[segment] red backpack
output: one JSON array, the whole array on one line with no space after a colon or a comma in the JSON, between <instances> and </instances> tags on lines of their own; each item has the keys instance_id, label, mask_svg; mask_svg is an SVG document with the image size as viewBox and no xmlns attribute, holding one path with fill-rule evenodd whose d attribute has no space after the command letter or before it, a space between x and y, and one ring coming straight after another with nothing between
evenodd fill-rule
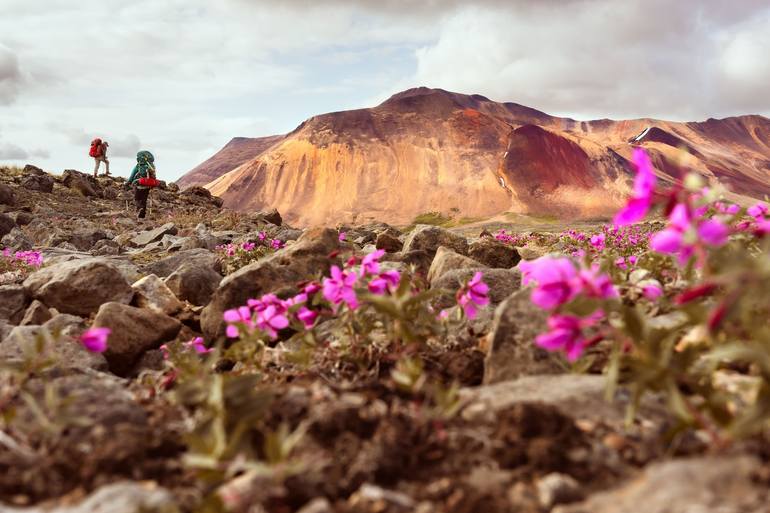
<instances>
[{"instance_id":1,"label":"red backpack","mask_svg":"<svg viewBox=\"0 0 770 513\"><path fill-rule=\"evenodd\" d=\"M101 148L102 140L99 138L95 138L91 143L89 154L90 157L96 157L101 156Z\"/></svg>"}]
</instances>

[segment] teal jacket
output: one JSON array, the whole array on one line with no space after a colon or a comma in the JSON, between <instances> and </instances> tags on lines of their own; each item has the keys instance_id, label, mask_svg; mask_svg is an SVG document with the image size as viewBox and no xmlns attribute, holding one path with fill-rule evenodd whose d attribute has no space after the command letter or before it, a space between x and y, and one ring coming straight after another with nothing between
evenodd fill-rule
<instances>
[{"instance_id":1,"label":"teal jacket","mask_svg":"<svg viewBox=\"0 0 770 513\"><path fill-rule=\"evenodd\" d=\"M148 151L141 151L137 153L137 165L134 167L128 180L128 184L132 185L140 179L150 176L149 172L150 170L155 171L154 160L154 156Z\"/></svg>"}]
</instances>

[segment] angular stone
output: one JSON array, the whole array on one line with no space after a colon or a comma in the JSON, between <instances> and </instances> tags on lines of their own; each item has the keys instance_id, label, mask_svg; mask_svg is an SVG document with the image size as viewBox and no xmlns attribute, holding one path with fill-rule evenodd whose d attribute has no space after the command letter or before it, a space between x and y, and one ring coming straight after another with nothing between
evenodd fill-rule
<instances>
[{"instance_id":1,"label":"angular stone","mask_svg":"<svg viewBox=\"0 0 770 513\"><path fill-rule=\"evenodd\" d=\"M21 211L15 213L13 217L15 221L18 226L25 226L30 224L34 220L34 216L29 212Z\"/></svg>"},{"instance_id":2,"label":"angular stone","mask_svg":"<svg viewBox=\"0 0 770 513\"><path fill-rule=\"evenodd\" d=\"M218 272L221 271L221 264L218 262L219 258L216 254L206 249L199 248L181 251L170 256L147 265L141 270L146 274L154 274L162 278L167 277L184 264L208 267Z\"/></svg>"},{"instance_id":3,"label":"angular stone","mask_svg":"<svg viewBox=\"0 0 770 513\"><path fill-rule=\"evenodd\" d=\"M491 268L511 268L517 265L521 258L516 249L493 238L485 237L470 244L468 255L472 258Z\"/></svg>"},{"instance_id":4,"label":"angular stone","mask_svg":"<svg viewBox=\"0 0 770 513\"><path fill-rule=\"evenodd\" d=\"M19 285L4 285L0 287L0 320L6 320L13 324L20 322L24 314L27 304L29 296L23 286Z\"/></svg>"},{"instance_id":5,"label":"angular stone","mask_svg":"<svg viewBox=\"0 0 770 513\"><path fill-rule=\"evenodd\" d=\"M432 283L439 278L450 271L461 269L479 269L485 267L482 263L463 255L461 255L446 247L440 246L437 250L427 274L428 281Z\"/></svg>"},{"instance_id":6,"label":"angular stone","mask_svg":"<svg viewBox=\"0 0 770 513\"><path fill-rule=\"evenodd\" d=\"M273 208L272 210L264 212L260 212L259 214L261 218L270 223L277 226L282 226L282 218L280 214L277 209Z\"/></svg>"},{"instance_id":7,"label":"angular stone","mask_svg":"<svg viewBox=\"0 0 770 513\"><path fill-rule=\"evenodd\" d=\"M15 251L26 251L31 250L34 244L20 228L13 228L10 233L7 234L0 239L0 245L4 248L9 248Z\"/></svg>"},{"instance_id":8,"label":"angular stone","mask_svg":"<svg viewBox=\"0 0 770 513\"><path fill-rule=\"evenodd\" d=\"M4 205L13 206L16 204L16 196L14 190L9 186L0 182L0 204Z\"/></svg>"},{"instance_id":9,"label":"angular stone","mask_svg":"<svg viewBox=\"0 0 770 513\"><path fill-rule=\"evenodd\" d=\"M535 337L539 334L547 331L547 313L533 304L530 299L531 291L521 290L512 295L497 307L490 335L489 350L486 356L484 382L488 384L514 379L524 375L561 373L566 370L562 357L555 353L551 353L535 345Z\"/></svg>"},{"instance_id":10,"label":"angular stone","mask_svg":"<svg viewBox=\"0 0 770 513\"><path fill-rule=\"evenodd\" d=\"M390 253L394 253L402 250L403 246L403 243L400 239L397 231L393 229L389 229L378 234L375 243L376 249L382 249Z\"/></svg>"},{"instance_id":11,"label":"angular stone","mask_svg":"<svg viewBox=\"0 0 770 513\"><path fill-rule=\"evenodd\" d=\"M4 236L12 231L16 226L14 219L10 216L4 213L0 213L0 238L4 237Z\"/></svg>"},{"instance_id":12,"label":"angular stone","mask_svg":"<svg viewBox=\"0 0 770 513\"><path fill-rule=\"evenodd\" d=\"M97 179L91 176L75 170L65 170L62 175L62 182L64 186L79 192L84 196L89 197L100 197L102 193L101 187Z\"/></svg>"},{"instance_id":13,"label":"angular stone","mask_svg":"<svg viewBox=\"0 0 770 513\"><path fill-rule=\"evenodd\" d=\"M36 325L41 325L51 319L52 315L49 309L44 304L37 300L34 300L28 307L20 324L21 326Z\"/></svg>"},{"instance_id":14,"label":"angular stone","mask_svg":"<svg viewBox=\"0 0 770 513\"><path fill-rule=\"evenodd\" d=\"M91 253L96 256L107 256L118 255L120 252L120 245L113 240L109 239L104 239L98 241L91 250Z\"/></svg>"},{"instance_id":15,"label":"angular stone","mask_svg":"<svg viewBox=\"0 0 770 513\"><path fill-rule=\"evenodd\" d=\"M558 513L664 513L738 513L767 511L767 488L753 478L763 465L751 455L697 457L653 463L645 468L640 476L612 490L595 494L582 503L558 507L552 511Z\"/></svg>"},{"instance_id":16,"label":"angular stone","mask_svg":"<svg viewBox=\"0 0 770 513\"><path fill-rule=\"evenodd\" d=\"M403 248L403 252L409 252L415 250L424 250L434 255L440 245L451 249L460 254L467 255L468 251L468 244L467 239L444 228L430 225L417 225L407 236L404 242Z\"/></svg>"},{"instance_id":17,"label":"angular stone","mask_svg":"<svg viewBox=\"0 0 770 513\"><path fill-rule=\"evenodd\" d=\"M166 223L160 227L142 232L134 237L131 242L137 246L144 246L151 243L160 241L164 235L175 235L178 233L178 229L174 223Z\"/></svg>"},{"instance_id":18,"label":"angular stone","mask_svg":"<svg viewBox=\"0 0 770 513\"><path fill-rule=\"evenodd\" d=\"M112 302L127 304L132 300L133 292L127 280L116 266L100 258L87 258L60 263L42 268L31 275L24 281L24 286L32 297L41 301L48 306L55 308L60 312L86 316L97 310L103 303Z\"/></svg>"},{"instance_id":19,"label":"angular stone","mask_svg":"<svg viewBox=\"0 0 770 513\"><path fill-rule=\"evenodd\" d=\"M181 323L177 320L166 315L149 310L134 307L119 303L106 303L100 307L94 319L93 326L110 328L112 332L108 340L108 349L104 354L107 359L111 371L119 375L125 375L130 371L131 367L145 351L159 347L162 342L173 340L181 329Z\"/></svg>"},{"instance_id":20,"label":"angular stone","mask_svg":"<svg viewBox=\"0 0 770 513\"><path fill-rule=\"evenodd\" d=\"M134 297L134 303L136 307L149 309L167 315L172 315L180 311L184 306L177 297L160 278L155 275L148 275L131 285L135 292Z\"/></svg>"},{"instance_id":21,"label":"angular stone","mask_svg":"<svg viewBox=\"0 0 770 513\"><path fill-rule=\"evenodd\" d=\"M194 305L203 306L207 305L222 280L222 276L210 267L190 264L184 264L165 279L165 283L168 287L179 299L189 302Z\"/></svg>"},{"instance_id":22,"label":"angular stone","mask_svg":"<svg viewBox=\"0 0 770 513\"><path fill-rule=\"evenodd\" d=\"M295 283L312 278L319 273L326 274L333 263L339 263L336 259L329 258L330 253L339 248L338 233L331 229L311 229L306 231L296 243L268 257L244 267L224 279L213 296L211 301L201 314L201 327L208 340L214 340L224 335L223 312L228 309L244 305L248 299L262 296L267 293L290 293L295 291Z\"/></svg>"},{"instance_id":23,"label":"angular stone","mask_svg":"<svg viewBox=\"0 0 770 513\"><path fill-rule=\"evenodd\" d=\"M21 183L21 187L29 190L52 194L54 186L54 178L46 174L41 175L29 175L24 178Z\"/></svg>"}]
</instances>

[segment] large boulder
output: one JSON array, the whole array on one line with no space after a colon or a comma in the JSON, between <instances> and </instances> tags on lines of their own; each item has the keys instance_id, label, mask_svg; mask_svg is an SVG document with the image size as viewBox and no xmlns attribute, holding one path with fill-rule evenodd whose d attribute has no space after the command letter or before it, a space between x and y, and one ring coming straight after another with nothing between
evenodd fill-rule
<instances>
[{"instance_id":1,"label":"large boulder","mask_svg":"<svg viewBox=\"0 0 770 513\"><path fill-rule=\"evenodd\" d=\"M167 315L174 315L183 309L184 305L162 280L155 275L148 275L135 282L132 286L135 292L134 299L134 305L140 308L145 308Z\"/></svg>"},{"instance_id":2,"label":"large boulder","mask_svg":"<svg viewBox=\"0 0 770 513\"><path fill-rule=\"evenodd\" d=\"M473 278L476 272L480 272L484 275L482 279L489 287L488 294L491 306L498 305L521 287L521 273L515 269L467 268L447 272L431 283L431 288L443 290L447 292L434 300L434 306L439 309L447 308L455 304L455 294L460 288Z\"/></svg>"},{"instance_id":3,"label":"large boulder","mask_svg":"<svg viewBox=\"0 0 770 513\"><path fill-rule=\"evenodd\" d=\"M488 237L484 237L470 244L468 254L472 258L491 268L511 268L517 265L521 258L516 249L493 238Z\"/></svg>"},{"instance_id":4,"label":"large boulder","mask_svg":"<svg viewBox=\"0 0 770 513\"><path fill-rule=\"evenodd\" d=\"M38 175L34 174L32 175L28 175L21 181L21 187L28 190L41 192L51 194L53 191L55 179L49 175L45 174Z\"/></svg>"},{"instance_id":5,"label":"large boulder","mask_svg":"<svg viewBox=\"0 0 770 513\"><path fill-rule=\"evenodd\" d=\"M432 283L450 271L462 269L479 269L485 267L483 264L467 256L461 255L450 249L441 245L437 250L427 274L428 281Z\"/></svg>"},{"instance_id":6,"label":"large boulder","mask_svg":"<svg viewBox=\"0 0 770 513\"><path fill-rule=\"evenodd\" d=\"M0 287L0 320L8 321L12 324L16 324L21 321L28 303L29 296L23 286L19 285L4 285Z\"/></svg>"},{"instance_id":7,"label":"large boulder","mask_svg":"<svg viewBox=\"0 0 770 513\"><path fill-rule=\"evenodd\" d=\"M164 280L166 285L179 299L190 302L192 305L204 306L210 302L212 296L219 286L222 279L221 275L208 266L189 264L184 264Z\"/></svg>"},{"instance_id":8,"label":"large boulder","mask_svg":"<svg viewBox=\"0 0 770 513\"><path fill-rule=\"evenodd\" d=\"M389 228L377 234L375 242L375 248L384 250L389 253L394 253L403 250L403 243L400 238L400 233L396 230L392 228Z\"/></svg>"},{"instance_id":9,"label":"large boulder","mask_svg":"<svg viewBox=\"0 0 770 513\"><path fill-rule=\"evenodd\" d=\"M4 237L4 236L12 231L16 226L14 219L10 216L4 213L0 213L0 238Z\"/></svg>"},{"instance_id":10,"label":"large boulder","mask_svg":"<svg viewBox=\"0 0 770 513\"><path fill-rule=\"evenodd\" d=\"M211 301L201 314L201 327L207 338L213 340L223 336L225 327L222 318L223 312L228 309L244 305L248 299L257 297L270 292L287 294L295 291L295 283L312 278L320 273L326 274L330 266L337 261L329 255L339 247L338 233L331 229L310 229L304 233L296 243L268 257L244 267L224 279L212 297Z\"/></svg>"},{"instance_id":11,"label":"large boulder","mask_svg":"<svg viewBox=\"0 0 770 513\"><path fill-rule=\"evenodd\" d=\"M556 507L553 513L637 513L641 511L648 513L735 513L768 511L766 486L756 480L756 475L762 472L762 464L752 456L727 455L686 458L651 464L637 477L612 490L595 494L582 503Z\"/></svg>"},{"instance_id":12,"label":"large boulder","mask_svg":"<svg viewBox=\"0 0 770 513\"><path fill-rule=\"evenodd\" d=\"M14 190L9 186L0 182L0 205L4 205L13 206L16 204L16 196Z\"/></svg>"},{"instance_id":13,"label":"large boulder","mask_svg":"<svg viewBox=\"0 0 770 513\"><path fill-rule=\"evenodd\" d=\"M276 208L271 209L271 210L259 213L258 216L265 221L274 225L278 226L282 226L282 217Z\"/></svg>"},{"instance_id":14,"label":"large boulder","mask_svg":"<svg viewBox=\"0 0 770 513\"><path fill-rule=\"evenodd\" d=\"M84 196L89 197L101 197L102 194L102 190L101 186L96 178L90 175L74 170L65 170L62 175L62 182L64 186L79 192Z\"/></svg>"},{"instance_id":15,"label":"large boulder","mask_svg":"<svg viewBox=\"0 0 770 513\"><path fill-rule=\"evenodd\" d=\"M557 373L565 371L563 360L559 355L547 351L535 345L534 340L537 335L547 330L547 313L530 302L530 290L521 290L516 292L497 307L489 338L489 348L485 363L484 383L494 383L514 379L524 375Z\"/></svg>"},{"instance_id":16,"label":"large boulder","mask_svg":"<svg viewBox=\"0 0 770 513\"><path fill-rule=\"evenodd\" d=\"M178 233L178 229L174 223L167 223L159 227L142 232L135 236L131 241L135 246L144 246L151 243L160 241L166 235L175 235Z\"/></svg>"},{"instance_id":17,"label":"large boulder","mask_svg":"<svg viewBox=\"0 0 770 513\"><path fill-rule=\"evenodd\" d=\"M444 246L464 255L468 255L468 244L467 239L444 228L430 225L417 225L407 236L404 242L403 251L408 252L416 250L424 250L432 254L436 252L440 246Z\"/></svg>"},{"instance_id":18,"label":"large boulder","mask_svg":"<svg viewBox=\"0 0 770 513\"><path fill-rule=\"evenodd\" d=\"M154 274L162 278L169 276L184 264L208 267L218 272L222 271L219 261L219 257L214 253L206 249L199 248L180 251L170 256L146 265L142 270L145 274Z\"/></svg>"},{"instance_id":19,"label":"large boulder","mask_svg":"<svg viewBox=\"0 0 770 513\"><path fill-rule=\"evenodd\" d=\"M64 313L86 316L94 312L104 303L113 302L128 304L133 296L133 291L127 280L116 266L102 258L85 258L60 263L42 268L28 277L24 282L24 286L32 297L41 301L46 305Z\"/></svg>"},{"instance_id":20,"label":"large boulder","mask_svg":"<svg viewBox=\"0 0 770 513\"><path fill-rule=\"evenodd\" d=\"M93 326L110 328L112 332L108 340L108 349L104 354L107 359L111 371L119 375L126 375L137 360L145 351L159 347L162 342L173 340L181 329L181 324L178 320L151 310L133 307L125 304L112 302L104 304L100 307L94 319Z\"/></svg>"}]
</instances>

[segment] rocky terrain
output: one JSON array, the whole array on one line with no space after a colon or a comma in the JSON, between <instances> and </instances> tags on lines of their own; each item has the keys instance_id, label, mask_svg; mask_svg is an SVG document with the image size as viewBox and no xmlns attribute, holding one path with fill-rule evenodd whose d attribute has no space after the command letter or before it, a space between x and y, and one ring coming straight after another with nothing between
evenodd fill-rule
<instances>
[{"instance_id":1,"label":"rocky terrain","mask_svg":"<svg viewBox=\"0 0 770 513\"><path fill-rule=\"evenodd\" d=\"M769 512L770 444L761 436L716 449L703 430L680 430L659 397L646 394L631 422L625 420L630 397L625 389L606 397L602 347L583 373L573 373L564 358L533 345L534 336L546 329L546 314L531 303L518 265L566 245L537 233L495 238L478 232L470 237L437 226L419 225L407 233L383 222L295 229L284 218L315 222L334 211L336 180L314 185L329 201L288 186L299 178L311 181L314 159L323 159L326 174L347 158L362 174L340 196L357 189L370 210L348 203L339 208L375 215L397 205L375 203L382 185L368 179L378 164L359 161L357 141L341 140L333 115L314 118L266 153L206 188L165 185L151 193L148 219L136 221L121 178L93 177L71 170L55 176L33 167L0 170L0 247L42 260L0 268L0 432L0 513L342 512L717 513ZM531 124L513 129L507 123L536 116L544 126L558 121L536 112L507 105L497 118L484 98L459 111L455 100L439 94L430 110L443 109L447 138L466 130L485 131L489 137L464 139L464 156L450 155L473 180L465 183L444 157L434 156L436 185L451 180L458 196L429 193L404 208L404 216L456 197L458 208L484 197L484 214L509 208L515 191L496 184L501 176L515 188L525 169L511 157L490 159L483 168L476 144L503 151L549 139L549 148L561 148L552 165L590 145L577 131L600 131L600 122L562 135ZM357 264L380 249L379 272L397 271L412 280L401 303L397 292L369 300L377 307L357 316L324 312L306 334L277 323L275 337L226 336L225 313L271 292L289 299L337 266ZM313 208L245 213L226 209L208 190L222 191L234 206L270 205L274 193L305 200ZM488 303L471 319L455 303L478 271L489 286ZM615 171L617 182L624 182L624 159L597 149L590 158L605 158L605 172L591 183L582 171L564 178L572 187L589 189ZM367 139L381 142L380 127L390 119L381 111L350 113ZM88 351L81 335L92 327L111 329L106 351ZM391 99L388 108L414 113L430 95L408 95ZM423 190L417 175L434 165L428 163L393 184ZM439 323L433 318L441 309L450 321ZM425 134L438 151L443 139ZM676 321L659 315L660 325Z\"/></svg>"},{"instance_id":2,"label":"rocky terrain","mask_svg":"<svg viewBox=\"0 0 770 513\"><path fill-rule=\"evenodd\" d=\"M242 211L278 208L290 222L303 226L342 222L360 224L375 222L407 224L420 214L433 211L462 220L486 219L508 212L571 219L605 217L617 211L631 188L630 141L645 146L661 179L670 184L681 178L685 169L694 170L713 184L720 183L733 193L732 200L743 203L770 193L770 120L761 116L743 116L700 122L673 122L653 119L580 121L552 116L515 103L497 103L479 95L463 95L438 89L418 88L400 92L376 107L317 115L305 121L286 136L255 139L238 138L182 178L179 185L203 185L225 201L225 206ZM688 155L684 160L679 150L684 148Z\"/></svg>"}]
</instances>

